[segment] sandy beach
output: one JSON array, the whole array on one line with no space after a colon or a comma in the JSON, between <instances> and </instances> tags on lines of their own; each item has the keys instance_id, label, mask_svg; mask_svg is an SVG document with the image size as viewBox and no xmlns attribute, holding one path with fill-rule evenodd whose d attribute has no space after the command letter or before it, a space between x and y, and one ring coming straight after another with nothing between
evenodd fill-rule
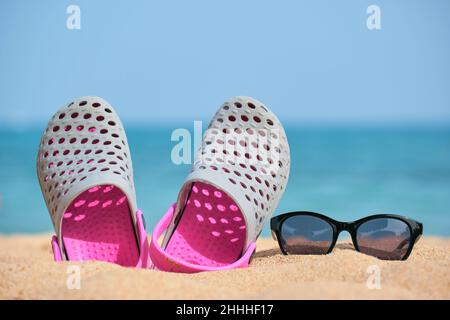
<instances>
[{"instance_id":1,"label":"sandy beach","mask_svg":"<svg viewBox=\"0 0 450 320\"><path fill-rule=\"evenodd\" d=\"M324 256L282 256L275 241L268 239L259 239L257 253L249 269L245 269L188 275L166 273L157 271L129 269L106 263L95 262L77 263L54 263L51 252L49 235L15 235L11 236L0 236L0 299L450 299L450 239L424 237L417 244L408 261L383 261L354 251L352 245L345 242L339 243L332 254ZM67 284L69 266L79 265L81 273L80 289L68 289ZM380 289L369 289L367 283L369 276L368 271L380 270Z\"/></svg>"}]
</instances>

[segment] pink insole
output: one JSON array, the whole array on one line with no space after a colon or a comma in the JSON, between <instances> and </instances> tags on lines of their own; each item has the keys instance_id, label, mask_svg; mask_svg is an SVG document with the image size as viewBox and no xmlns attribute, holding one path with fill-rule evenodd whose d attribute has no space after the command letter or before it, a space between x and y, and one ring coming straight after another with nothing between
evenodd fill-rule
<instances>
[{"instance_id":1,"label":"pink insole","mask_svg":"<svg viewBox=\"0 0 450 320\"><path fill-rule=\"evenodd\" d=\"M135 266L139 258L139 252L127 198L121 190L113 186L106 185L102 185L91 188L79 195L70 205L64 214L62 224L62 232L63 242L68 260L78 261L93 260L98 260L110 262L125 266Z\"/></svg>"},{"instance_id":2,"label":"pink insole","mask_svg":"<svg viewBox=\"0 0 450 320\"><path fill-rule=\"evenodd\" d=\"M182 216L166 248L167 253L189 263L205 266L217 267L230 264L236 261L241 256L246 238L246 227L244 218L239 208L231 198L224 192L208 184L201 182L197 182L192 185L192 189Z\"/></svg>"}]
</instances>

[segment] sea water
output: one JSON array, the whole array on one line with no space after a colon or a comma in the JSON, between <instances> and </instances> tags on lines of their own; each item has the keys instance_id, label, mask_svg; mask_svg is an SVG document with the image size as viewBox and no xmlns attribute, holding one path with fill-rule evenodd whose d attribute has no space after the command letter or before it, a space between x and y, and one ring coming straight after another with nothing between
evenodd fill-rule
<instances>
[{"instance_id":1,"label":"sea water","mask_svg":"<svg viewBox=\"0 0 450 320\"><path fill-rule=\"evenodd\" d=\"M450 126L428 127L421 126L413 127L303 127L291 125L286 127L291 150L291 173L286 190L274 215L289 211L304 210L320 212L339 220L350 221L370 214L383 213L393 213L410 216L424 223L424 232L428 235L450 236ZM36 156L42 129L0 129L0 233L34 233L51 231L52 227L39 186L36 175ZM144 212L149 232L165 212L168 206L175 201L179 190L190 168L189 164L175 165L171 159L171 151L176 143L171 141L171 134L175 126L126 126L132 157L138 205ZM262 235L269 236L268 224Z\"/></svg>"}]
</instances>

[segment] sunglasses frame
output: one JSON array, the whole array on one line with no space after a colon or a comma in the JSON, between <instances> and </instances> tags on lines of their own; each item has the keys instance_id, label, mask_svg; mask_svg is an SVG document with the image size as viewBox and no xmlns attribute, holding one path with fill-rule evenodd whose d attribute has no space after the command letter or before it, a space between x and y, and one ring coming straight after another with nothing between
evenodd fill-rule
<instances>
[{"instance_id":1,"label":"sunglasses frame","mask_svg":"<svg viewBox=\"0 0 450 320\"><path fill-rule=\"evenodd\" d=\"M351 236L354 247L359 253L360 251L357 241L357 229L365 222L379 218L387 218L400 220L406 224L410 231L410 243L405 255L400 260L406 260L411 253L414 245L419 239L423 232L423 224L407 217L393 214L378 214L372 215L350 222L341 222L319 213L307 211L297 211L286 213L276 216L271 219L271 229L273 238L278 242L279 247L284 255L288 255L282 243L281 229L284 222L289 218L295 216L312 216L321 219L329 224L333 230L333 238L329 249L325 254L330 253L334 248L337 242L339 235L342 231L347 231Z\"/></svg>"}]
</instances>

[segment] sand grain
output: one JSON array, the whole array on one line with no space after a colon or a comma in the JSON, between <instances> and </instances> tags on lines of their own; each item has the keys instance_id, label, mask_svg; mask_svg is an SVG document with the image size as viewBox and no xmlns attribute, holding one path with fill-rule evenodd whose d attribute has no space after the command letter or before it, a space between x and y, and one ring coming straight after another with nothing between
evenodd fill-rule
<instances>
[{"instance_id":1,"label":"sand grain","mask_svg":"<svg viewBox=\"0 0 450 320\"><path fill-rule=\"evenodd\" d=\"M259 239L258 250L250 268L245 269L195 274L191 275L166 273L157 271L129 269L106 263L97 262L77 263L55 263L52 258L49 235L16 235L12 236L0 236L0 299L241 299L425 299L450 299L450 239L430 238L421 238L408 261L383 261L354 251L351 245L344 243L338 244L333 253L325 256L285 256L281 255L275 242L269 239ZM81 290L67 289L67 267L74 264L81 267ZM367 268L372 265L377 265L381 271L381 290L371 290L367 288Z\"/></svg>"}]
</instances>

